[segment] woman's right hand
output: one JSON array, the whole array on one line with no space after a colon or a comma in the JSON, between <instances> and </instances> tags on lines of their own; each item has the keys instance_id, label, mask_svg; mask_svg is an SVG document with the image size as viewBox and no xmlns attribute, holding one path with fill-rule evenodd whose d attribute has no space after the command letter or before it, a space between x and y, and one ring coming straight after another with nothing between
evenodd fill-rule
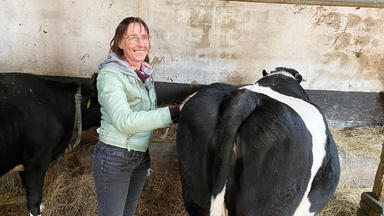
<instances>
[{"instance_id":1,"label":"woman's right hand","mask_svg":"<svg viewBox=\"0 0 384 216\"><path fill-rule=\"evenodd\" d=\"M184 99L180 105L179 106L179 110L181 111L185 103L194 96L197 92L194 93L190 95L185 99Z\"/></svg>"}]
</instances>

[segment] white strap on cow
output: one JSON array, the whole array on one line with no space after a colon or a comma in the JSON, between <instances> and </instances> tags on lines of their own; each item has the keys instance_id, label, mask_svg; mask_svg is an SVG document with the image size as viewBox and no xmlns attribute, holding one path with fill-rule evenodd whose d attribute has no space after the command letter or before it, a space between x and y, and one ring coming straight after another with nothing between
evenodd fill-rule
<instances>
[{"instance_id":1,"label":"white strap on cow","mask_svg":"<svg viewBox=\"0 0 384 216\"><path fill-rule=\"evenodd\" d=\"M76 147L79 143L81 138L82 128L82 124L81 105L81 101L82 97L81 92L81 86L79 86L75 95L74 94L75 104L75 110L74 129L73 128L74 134L77 129L77 138L73 146Z\"/></svg>"}]
</instances>

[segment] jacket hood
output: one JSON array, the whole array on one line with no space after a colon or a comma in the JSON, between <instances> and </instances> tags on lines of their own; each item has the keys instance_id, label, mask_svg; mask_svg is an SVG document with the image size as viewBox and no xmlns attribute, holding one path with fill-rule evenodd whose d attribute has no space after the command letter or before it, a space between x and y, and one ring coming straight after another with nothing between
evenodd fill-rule
<instances>
[{"instance_id":1,"label":"jacket hood","mask_svg":"<svg viewBox=\"0 0 384 216\"><path fill-rule=\"evenodd\" d=\"M111 52L107 57L99 66L99 70L105 67L112 67L116 68L121 72L132 76L137 77L136 73L128 63L128 62L122 60L118 58L116 54L113 52Z\"/></svg>"},{"instance_id":2,"label":"jacket hood","mask_svg":"<svg viewBox=\"0 0 384 216\"><path fill-rule=\"evenodd\" d=\"M99 66L99 70L100 70L105 67L110 67L117 68L121 73L129 75L135 77L135 78L140 80L140 79L136 73L127 61L122 60L118 58L116 54L112 51L107 57ZM142 62L141 69L142 72L152 76L152 68L148 63L144 62ZM153 83L152 79L147 79L144 84L147 89L149 89L153 88Z\"/></svg>"}]
</instances>

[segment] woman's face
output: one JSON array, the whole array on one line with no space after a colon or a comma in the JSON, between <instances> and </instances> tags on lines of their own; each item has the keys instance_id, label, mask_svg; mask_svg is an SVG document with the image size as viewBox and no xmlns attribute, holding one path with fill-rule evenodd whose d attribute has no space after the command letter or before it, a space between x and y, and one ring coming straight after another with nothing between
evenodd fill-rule
<instances>
[{"instance_id":1,"label":"woman's face","mask_svg":"<svg viewBox=\"0 0 384 216\"><path fill-rule=\"evenodd\" d=\"M140 68L141 62L143 62L148 53L150 45L148 40L150 39L146 40L147 37L150 37L146 31L143 25L139 23L130 23L128 26L127 30L119 44L118 43L119 48L123 50L126 59L130 65L134 66L138 69Z\"/></svg>"}]
</instances>

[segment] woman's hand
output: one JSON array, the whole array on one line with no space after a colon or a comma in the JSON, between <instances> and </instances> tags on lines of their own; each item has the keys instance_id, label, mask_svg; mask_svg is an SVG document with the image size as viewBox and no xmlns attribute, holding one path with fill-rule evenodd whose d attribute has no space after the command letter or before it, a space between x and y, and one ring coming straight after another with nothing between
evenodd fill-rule
<instances>
[{"instance_id":1,"label":"woman's hand","mask_svg":"<svg viewBox=\"0 0 384 216\"><path fill-rule=\"evenodd\" d=\"M194 96L197 92L194 93L190 95L185 99L184 99L180 105L179 106L179 110L181 111L185 103Z\"/></svg>"}]
</instances>

